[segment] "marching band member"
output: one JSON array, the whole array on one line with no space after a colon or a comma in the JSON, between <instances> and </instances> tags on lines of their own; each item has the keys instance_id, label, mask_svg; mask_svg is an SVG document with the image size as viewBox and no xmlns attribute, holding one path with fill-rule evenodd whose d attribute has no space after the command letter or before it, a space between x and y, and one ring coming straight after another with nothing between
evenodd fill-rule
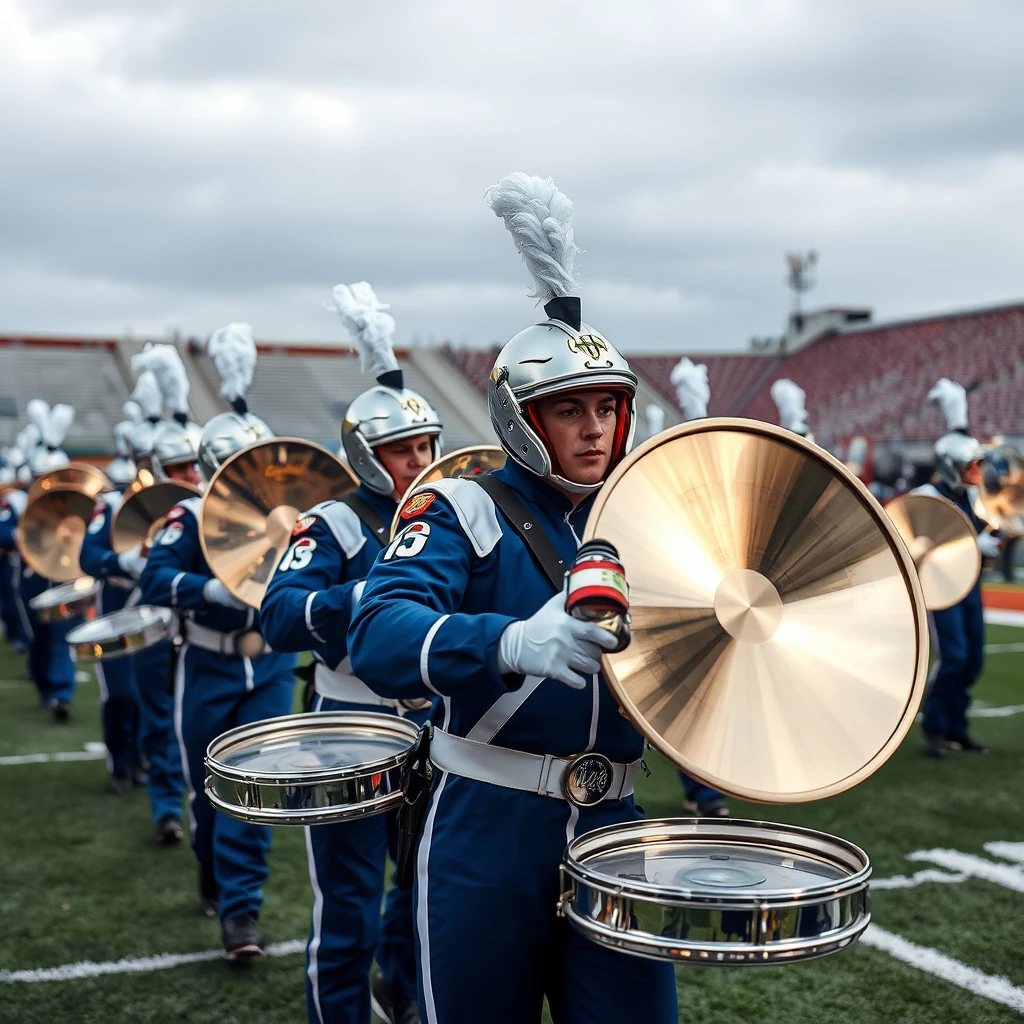
<instances>
[{"instance_id":1,"label":"marching band member","mask_svg":"<svg viewBox=\"0 0 1024 1024\"><path fill-rule=\"evenodd\" d=\"M27 502L27 494L19 480L19 471L27 464L26 456L17 441L14 446L5 450L5 464L0 473L0 483L9 489L0 502L0 613L3 621L5 637L16 654L26 654L28 650L27 616L20 604L18 593L18 583L21 571L20 555L16 546L16 526Z\"/></svg>"},{"instance_id":2,"label":"marching band member","mask_svg":"<svg viewBox=\"0 0 1024 1024\"><path fill-rule=\"evenodd\" d=\"M30 638L29 649L30 674L39 692L41 704L48 707L59 724L69 721L76 680L76 668L70 649L65 642L66 632L78 624L77 619L50 623L41 622L31 609L30 600L55 585L23 563L19 583L20 602L26 613ZM51 407L42 399L32 399L27 406L27 412L39 431L40 443L28 462L32 480L69 465L69 458L61 448L74 420L75 412L71 406L60 404Z\"/></svg>"},{"instance_id":3,"label":"marching band member","mask_svg":"<svg viewBox=\"0 0 1024 1024\"><path fill-rule=\"evenodd\" d=\"M791 431L813 442L814 438L808 426L808 416L806 408L806 394L803 388L791 380L783 378L774 381L770 389L770 395L778 409L780 424L783 428Z\"/></svg>"},{"instance_id":4,"label":"marching band member","mask_svg":"<svg viewBox=\"0 0 1024 1024\"><path fill-rule=\"evenodd\" d=\"M173 723L172 643L168 640L139 651L133 657L139 718L138 731L140 748L147 767L147 791L156 841L161 845L177 845L182 839L181 807L185 786L180 751ZM154 440L158 428L162 425L163 395L158 378L152 371L143 370L138 377L132 398L141 406L143 419L133 430L130 437L132 456L138 469L154 470ZM167 478L196 483L198 451L193 447L190 460L164 466L163 471ZM181 395L181 383L171 386L170 394ZM182 374L187 375L178 353L174 350ZM165 447L161 454L169 454Z\"/></svg>"},{"instance_id":5,"label":"marching band member","mask_svg":"<svg viewBox=\"0 0 1024 1024\"><path fill-rule=\"evenodd\" d=\"M224 947L230 959L261 955L264 943L257 926L272 830L217 814L204 793L204 756L209 742L230 728L285 714L292 709L295 655L274 653L264 644L258 612L241 603L213 574L201 549L199 527L200 498L190 498L171 509L140 579L143 603L166 606L182 613L183 643L177 661L175 680L175 724L187 784L191 843L200 868L201 906L204 914L219 913ZM248 325L233 324L214 333L207 346L225 383L222 392L232 401L233 411L216 415L203 429L199 447L199 463L207 484L224 459L253 443L274 436L264 422L248 412L244 397L253 375L257 352Z\"/></svg>"},{"instance_id":6,"label":"marching band member","mask_svg":"<svg viewBox=\"0 0 1024 1024\"><path fill-rule=\"evenodd\" d=\"M260 609L266 640L277 650L315 652L315 711L372 711L405 714L422 724L429 709L411 713L395 699L379 697L352 673L345 638L357 591L388 537L399 500L421 471L440 456L442 424L429 404L416 392L406 389L390 341L396 324L366 282L335 286L332 303L360 350L364 370L373 372L379 383L350 403L341 431L347 461L361 482L356 492L341 501L325 501L302 515L295 530L294 539L271 580ZM380 967L373 980L374 1010L394 1024L416 1024L416 966L411 893L391 886L381 924L381 904L390 834L394 831L394 815L305 828L310 874L315 899L311 934L307 948L307 1014L310 1024L369 1024L371 996L368 979L374 957Z\"/></svg>"},{"instance_id":7,"label":"marching band member","mask_svg":"<svg viewBox=\"0 0 1024 1024\"><path fill-rule=\"evenodd\" d=\"M984 622L980 576L969 594L955 606L929 613L933 645L937 653L932 669L923 706L923 737L925 754L930 757L943 758L950 749L985 754L989 748L971 738L968 731L967 713L971 699L971 688L982 671L984 656ZM973 506L981 476L980 462L983 452L980 443L968 433L968 407L966 389L957 383L942 377L929 393L929 399L938 402L949 431L935 443L935 471L931 481L911 492L937 495L955 504L975 526L982 555L987 557L999 553L998 541L987 529L988 524L975 515Z\"/></svg>"},{"instance_id":8,"label":"marching band member","mask_svg":"<svg viewBox=\"0 0 1024 1024\"><path fill-rule=\"evenodd\" d=\"M573 270L572 204L550 181L516 173L488 190L487 201L513 234L549 319L516 335L501 350L492 373L488 397L491 418L509 461L491 477L442 481L419 490L404 506L405 527L372 567L348 633L353 672L380 694L398 698L436 694L443 703L443 725L434 731L430 755L437 776L419 843L415 892L420 960L420 1014L428 1024L526 1024L540 1021L545 995L557 1022L677 1024L675 976L671 965L624 956L591 943L555 915L560 861L566 842L581 832L642 817L632 795L644 740L623 715L599 673L601 652L618 644L611 632L566 614L564 592L553 592L551 560L533 556L535 531L543 531L566 567L572 564L596 491L631 446L637 379L611 343L582 321ZM481 920L497 923L485 941L479 941Z\"/></svg>"},{"instance_id":9,"label":"marching band member","mask_svg":"<svg viewBox=\"0 0 1024 1024\"><path fill-rule=\"evenodd\" d=\"M670 373L670 381L676 389L677 403L683 414L684 422L706 417L710 398L707 365L694 363L684 355ZM699 817L728 817L730 812L723 794L680 770L679 774L685 790L684 810Z\"/></svg>"},{"instance_id":10,"label":"marching band member","mask_svg":"<svg viewBox=\"0 0 1024 1024\"><path fill-rule=\"evenodd\" d=\"M96 601L96 614L104 615L124 608L145 563L138 549L118 555L111 549L110 538L111 522L123 499L123 493L135 477L135 467L131 459L130 434L142 420L142 411L136 402L128 401L123 408L126 419L118 423L114 429L117 457L106 466L105 473L116 488L100 495L84 537L79 559L82 570L101 582ZM96 661L95 670L100 689L102 730L107 750L111 789L118 795L129 793L135 780L142 781L139 769L138 713L133 657L125 657L106 662Z\"/></svg>"}]
</instances>

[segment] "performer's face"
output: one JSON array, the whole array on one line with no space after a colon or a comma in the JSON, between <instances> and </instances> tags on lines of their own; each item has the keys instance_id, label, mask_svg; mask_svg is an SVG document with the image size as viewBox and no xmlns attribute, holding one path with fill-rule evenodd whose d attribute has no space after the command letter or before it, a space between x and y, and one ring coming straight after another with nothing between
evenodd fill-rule
<instances>
[{"instance_id":1,"label":"performer's face","mask_svg":"<svg viewBox=\"0 0 1024 1024\"><path fill-rule=\"evenodd\" d=\"M594 484L603 480L609 468L617 422L617 402L614 393L598 390L582 390L545 397L537 400L534 405L558 473L575 484Z\"/></svg>"},{"instance_id":2,"label":"performer's face","mask_svg":"<svg viewBox=\"0 0 1024 1024\"><path fill-rule=\"evenodd\" d=\"M201 483L202 477L197 463L184 463L165 467L165 471L169 479L174 481L197 486Z\"/></svg>"},{"instance_id":3,"label":"performer's face","mask_svg":"<svg viewBox=\"0 0 1024 1024\"><path fill-rule=\"evenodd\" d=\"M981 468L979 462L973 462L966 467L960 475L965 485L970 486L978 486L981 482Z\"/></svg>"},{"instance_id":4,"label":"performer's face","mask_svg":"<svg viewBox=\"0 0 1024 1024\"><path fill-rule=\"evenodd\" d=\"M429 434L423 434L413 437L379 445L375 449L376 454L386 468L395 484L394 499L400 500L421 471L433 462L433 436Z\"/></svg>"}]
</instances>

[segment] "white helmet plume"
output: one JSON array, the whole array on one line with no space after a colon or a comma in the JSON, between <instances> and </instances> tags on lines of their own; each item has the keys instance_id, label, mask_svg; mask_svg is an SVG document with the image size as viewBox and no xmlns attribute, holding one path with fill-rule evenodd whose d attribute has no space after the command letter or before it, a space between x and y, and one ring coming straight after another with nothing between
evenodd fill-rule
<instances>
[{"instance_id":1,"label":"white helmet plume","mask_svg":"<svg viewBox=\"0 0 1024 1024\"><path fill-rule=\"evenodd\" d=\"M253 380L257 359L257 350L250 324L235 322L214 331L207 342L207 351L214 361L222 382L220 393L229 400L236 411L243 414L247 412L246 395Z\"/></svg>"},{"instance_id":2,"label":"white helmet plume","mask_svg":"<svg viewBox=\"0 0 1024 1024\"><path fill-rule=\"evenodd\" d=\"M67 404L58 404L52 407L42 399L32 399L27 404L26 411L31 421L39 431L40 443L52 451L60 450L74 421L75 409Z\"/></svg>"},{"instance_id":3,"label":"white helmet plume","mask_svg":"<svg viewBox=\"0 0 1024 1024\"><path fill-rule=\"evenodd\" d=\"M670 381L675 387L679 406L686 420L706 417L710 394L707 365L703 364L694 364L689 358L683 356L670 373Z\"/></svg>"},{"instance_id":4,"label":"white helmet plume","mask_svg":"<svg viewBox=\"0 0 1024 1024\"><path fill-rule=\"evenodd\" d=\"M575 244L572 225L573 204L554 184L551 180L516 172L505 177L485 191L484 198L494 213L503 220L535 283L536 290L530 295L545 304L552 299L576 294L575 258L580 251Z\"/></svg>"},{"instance_id":5,"label":"white helmet plume","mask_svg":"<svg viewBox=\"0 0 1024 1024\"><path fill-rule=\"evenodd\" d=\"M778 379L771 385L770 394L778 410L780 419L780 425L802 436L806 436L808 432L805 391L793 381L788 379Z\"/></svg>"},{"instance_id":6,"label":"white helmet plume","mask_svg":"<svg viewBox=\"0 0 1024 1024\"><path fill-rule=\"evenodd\" d=\"M966 389L962 385L947 378L941 378L928 393L928 399L937 402L945 418L948 431L966 431L968 426L968 405Z\"/></svg>"},{"instance_id":7,"label":"white helmet plume","mask_svg":"<svg viewBox=\"0 0 1024 1024\"><path fill-rule=\"evenodd\" d=\"M400 369L391 343L396 325L394 318L386 312L391 307L379 301L369 282L362 281L351 285L339 284L333 288L331 298L325 303L325 307L337 313L351 336L359 352L362 372L371 373L376 377Z\"/></svg>"},{"instance_id":8,"label":"white helmet plume","mask_svg":"<svg viewBox=\"0 0 1024 1024\"><path fill-rule=\"evenodd\" d=\"M41 435L38 427L34 422L30 422L18 434L16 440L16 446L22 454L26 463L41 443Z\"/></svg>"},{"instance_id":9,"label":"white helmet plume","mask_svg":"<svg viewBox=\"0 0 1024 1024\"><path fill-rule=\"evenodd\" d=\"M129 400L123 403L122 411L125 420L131 422L134 426L144 421L143 413L141 407L137 401Z\"/></svg>"},{"instance_id":10,"label":"white helmet plume","mask_svg":"<svg viewBox=\"0 0 1024 1024\"><path fill-rule=\"evenodd\" d=\"M187 422L190 384L186 369L176 346L172 344L157 344L149 343L143 351L132 357L132 367L139 371L150 370L156 377L164 402L179 422Z\"/></svg>"},{"instance_id":11,"label":"white helmet plume","mask_svg":"<svg viewBox=\"0 0 1024 1024\"><path fill-rule=\"evenodd\" d=\"M132 397L146 419L154 423L162 419L163 397L156 375L151 370L146 370L139 374L135 387L132 393Z\"/></svg>"},{"instance_id":12,"label":"white helmet plume","mask_svg":"<svg viewBox=\"0 0 1024 1024\"><path fill-rule=\"evenodd\" d=\"M644 415L647 427L647 437L650 438L661 432L664 428L664 410L657 404L651 403L646 406Z\"/></svg>"},{"instance_id":13,"label":"white helmet plume","mask_svg":"<svg viewBox=\"0 0 1024 1024\"><path fill-rule=\"evenodd\" d=\"M137 402L129 400L123 404L123 413L126 418L117 423L114 428L115 447L118 455L122 458L130 458L132 453L130 441L132 432L138 424L142 423L144 419L141 407Z\"/></svg>"}]
</instances>

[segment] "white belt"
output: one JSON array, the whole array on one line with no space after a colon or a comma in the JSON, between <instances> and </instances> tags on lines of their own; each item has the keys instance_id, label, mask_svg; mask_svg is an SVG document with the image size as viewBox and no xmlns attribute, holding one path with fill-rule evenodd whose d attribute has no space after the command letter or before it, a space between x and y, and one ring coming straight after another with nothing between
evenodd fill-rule
<instances>
[{"instance_id":1,"label":"white belt","mask_svg":"<svg viewBox=\"0 0 1024 1024\"><path fill-rule=\"evenodd\" d=\"M253 634L254 642L259 632L255 630L239 630L224 632L200 625L189 619L183 621L183 632L185 641L194 647L232 657L242 657L237 648L237 640L247 634ZM264 640L262 650L248 657L258 657L271 653L271 649Z\"/></svg>"},{"instance_id":2,"label":"white belt","mask_svg":"<svg viewBox=\"0 0 1024 1024\"><path fill-rule=\"evenodd\" d=\"M579 806L589 806L605 800L622 799L632 794L640 760L627 764L612 762L602 755L589 752L570 757L534 754L454 736L435 728L430 745L430 759L436 767L453 774L504 787L567 800Z\"/></svg>"},{"instance_id":3,"label":"white belt","mask_svg":"<svg viewBox=\"0 0 1024 1024\"><path fill-rule=\"evenodd\" d=\"M397 700L380 696L370 689L361 679L343 670L352 666L347 656L335 671L318 661L315 666L314 683L316 692L326 698L338 701L394 708L398 706Z\"/></svg>"}]
</instances>

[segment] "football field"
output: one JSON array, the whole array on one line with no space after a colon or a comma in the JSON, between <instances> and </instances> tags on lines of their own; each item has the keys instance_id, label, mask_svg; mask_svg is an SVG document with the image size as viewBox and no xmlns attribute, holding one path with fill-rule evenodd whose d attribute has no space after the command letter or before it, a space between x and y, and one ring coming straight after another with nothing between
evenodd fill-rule
<instances>
[{"instance_id":1,"label":"football field","mask_svg":"<svg viewBox=\"0 0 1024 1024\"><path fill-rule=\"evenodd\" d=\"M0 1020L5 1024L187 1021L202 1024L302 1022L305 1018L302 953L311 903L302 830L276 831L262 924L271 955L258 962L231 966L219 955L219 926L198 914L194 863L188 847L160 848L152 840L144 790L119 798L109 792L100 740L97 685L91 677L79 685L72 723L59 727L38 707L21 660L0 647ZM759 807L731 801L734 816L778 820L823 830L851 840L869 852L874 870L872 927L857 947L816 963L767 968L679 968L680 1021L824 1024L847 1022L938 1024L1020 1021L1024 1011L1024 628L989 624L985 673L975 691L973 732L993 749L989 756L953 754L938 763L922 757L917 728L885 767L856 790L831 800L797 807ZM652 776L640 781L640 798L650 817L681 814L681 788L669 764L649 756ZM486 939L488 922L480 921L480 932L466 941Z\"/></svg>"}]
</instances>

